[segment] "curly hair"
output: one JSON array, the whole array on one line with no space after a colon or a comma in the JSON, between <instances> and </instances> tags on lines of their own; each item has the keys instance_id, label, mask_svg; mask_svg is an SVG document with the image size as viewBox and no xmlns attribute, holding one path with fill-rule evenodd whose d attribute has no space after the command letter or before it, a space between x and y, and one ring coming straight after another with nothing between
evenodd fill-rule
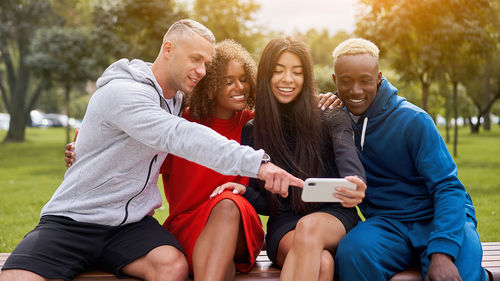
<instances>
[{"instance_id":1,"label":"curly hair","mask_svg":"<svg viewBox=\"0 0 500 281\"><path fill-rule=\"evenodd\" d=\"M246 49L240 44L233 40L224 40L215 45L216 51L211 64L207 66L206 75L194 88L189 97L187 104L190 115L196 119L203 121L208 121L214 116L215 104L215 98L223 87L223 78L226 73L228 64L232 61L236 61L242 65L245 71L250 87L249 94L247 100L246 109L252 110L255 104L256 90L256 74L257 70L255 61Z\"/></svg>"}]
</instances>

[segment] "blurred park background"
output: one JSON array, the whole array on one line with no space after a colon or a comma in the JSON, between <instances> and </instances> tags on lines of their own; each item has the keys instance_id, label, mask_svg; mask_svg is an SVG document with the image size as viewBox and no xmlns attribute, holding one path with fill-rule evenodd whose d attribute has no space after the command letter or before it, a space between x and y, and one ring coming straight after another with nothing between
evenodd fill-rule
<instances>
[{"instance_id":1,"label":"blurred park background","mask_svg":"<svg viewBox=\"0 0 500 281\"><path fill-rule=\"evenodd\" d=\"M25 233L36 225L41 207L50 197L61 181L65 170L63 159L64 144L70 141L85 112L88 101L95 88L95 81L109 64L122 57L153 61L158 53L163 35L170 24L179 19L188 17L199 21L211 29L219 41L228 38L238 41L252 53L257 62L261 51L269 39L283 33L255 21L262 4L255 0L42 0L1 0L0 6L0 252L10 252ZM353 30L332 31L323 27L291 31L303 39L311 49L317 83L321 92L336 91L331 78L332 68L331 52L339 42L354 36L370 39L381 48L381 71L400 91L400 95L426 110L435 120L459 168L459 175L476 205L481 241L500 241L500 222L497 218L500 202L500 101L500 0L424 0L418 1L396 0L353 0L357 6ZM155 215L162 222L169 213L166 205ZM301 17L299 9L289 17ZM263 0L280 1L287 6L286 0Z\"/></svg>"}]
</instances>

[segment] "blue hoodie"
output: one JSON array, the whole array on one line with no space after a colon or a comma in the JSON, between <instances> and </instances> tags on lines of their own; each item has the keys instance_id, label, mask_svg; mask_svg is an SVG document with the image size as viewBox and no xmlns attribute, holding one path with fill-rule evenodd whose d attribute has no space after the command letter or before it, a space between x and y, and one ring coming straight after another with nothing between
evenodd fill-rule
<instances>
[{"instance_id":1,"label":"blue hoodie","mask_svg":"<svg viewBox=\"0 0 500 281\"><path fill-rule=\"evenodd\" d=\"M437 252L456 257L463 238L463 231L466 215L475 219L475 212L471 199L457 176L457 168L431 117L423 110L398 96L396 88L383 78L374 102L353 126L355 130L355 143L359 150L359 155L366 172L368 186L365 199L360 206L366 217L382 216L404 222L412 222L432 219L434 228L427 241L429 255ZM364 122L366 127L363 133Z\"/></svg>"}]
</instances>

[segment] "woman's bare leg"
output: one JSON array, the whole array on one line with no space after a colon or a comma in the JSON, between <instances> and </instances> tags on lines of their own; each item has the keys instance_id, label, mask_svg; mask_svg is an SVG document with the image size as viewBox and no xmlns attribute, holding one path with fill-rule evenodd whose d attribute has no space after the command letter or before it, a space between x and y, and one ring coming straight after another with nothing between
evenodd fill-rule
<instances>
[{"instance_id":1,"label":"woman's bare leg","mask_svg":"<svg viewBox=\"0 0 500 281\"><path fill-rule=\"evenodd\" d=\"M234 280L235 272L234 258L236 250L242 248L239 244L244 243L242 226L241 219L241 215L238 207L231 199L223 199L214 207L204 228L197 240L193 252L193 262L194 280Z\"/></svg>"},{"instance_id":2,"label":"woman's bare leg","mask_svg":"<svg viewBox=\"0 0 500 281\"><path fill-rule=\"evenodd\" d=\"M343 224L335 217L329 214L318 212L305 216L298 221L296 229L284 236L280 244L279 248L288 249L281 273L280 280L333 280L334 266L334 260L332 255L341 239L346 233ZM278 258L283 259L283 251L278 250Z\"/></svg>"}]
</instances>

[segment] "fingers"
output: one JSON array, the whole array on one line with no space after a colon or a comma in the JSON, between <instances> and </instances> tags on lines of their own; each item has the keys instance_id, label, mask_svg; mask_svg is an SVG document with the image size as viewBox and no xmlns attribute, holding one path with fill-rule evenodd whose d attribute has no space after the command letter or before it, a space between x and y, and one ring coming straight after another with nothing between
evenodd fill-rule
<instances>
[{"instance_id":1,"label":"fingers","mask_svg":"<svg viewBox=\"0 0 500 281\"><path fill-rule=\"evenodd\" d=\"M322 94L324 93L319 94L319 102L318 107L322 107L324 104L329 98L332 94L331 92L327 92L329 93L326 93Z\"/></svg>"},{"instance_id":2,"label":"fingers","mask_svg":"<svg viewBox=\"0 0 500 281\"><path fill-rule=\"evenodd\" d=\"M363 193L365 192L367 187L365 182L362 180L357 176L346 176L345 179L356 184L357 188L355 189L358 191L362 191Z\"/></svg>"},{"instance_id":3,"label":"fingers","mask_svg":"<svg viewBox=\"0 0 500 281\"><path fill-rule=\"evenodd\" d=\"M65 157L65 166L68 167L72 166L73 162L74 162L74 158L73 158L66 156Z\"/></svg>"},{"instance_id":4,"label":"fingers","mask_svg":"<svg viewBox=\"0 0 500 281\"><path fill-rule=\"evenodd\" d=\"M332 101L332 102L329 106L329 108L333 108L335 107L342 108L343 106L343 104L341 100L335 95L330 98Z\"/></svg>"},{"instance_id":5,"label":"fingers","mask_svg":"<svg viewBox=\"0 0 500 281\"><path fill-rule=\"evenodd\" d=\"M284 198L286 198L288 195L288 182L283 179L283 178L278 176L277 178L276 176L273 182L273 190L277 193Z\"/></svg>"},{"instance_id":6,"label":"fingers","mask_svg":"<svg viewBox=\"0 0 500 281\"><path fill-rule=\"evenodd\" d=\"M266 163L261 165L259 169L258 178L265 182L264 185L265 189L274 194L279 194L283 197L288 197L288 190L290 185L296 186L303 189L304 182L300 179L293 176L284 170L277 166L271 163Z\"/></svg>"},{"instance_id":7,"label":"fingers","mask_svg":"<svg viewBox=\"0 0 500 281\"><path fill-rule=\"evenodd\" d=\"M323 110L325 110L327 108L331 108L331 109L335 107L341 108L343 105L340 99L334 94L330 92L327 92L329 93L319 95L319 102L318 107L319 107Z\"/></svg>"},{"instance_id":8,"label":"fingers","mask_svg":"<svg viewBox=\"0 0 500 281\"><path fill-rule=\"evenodd\" d=\"M233 192L233 194L243 194L246 192L246 188L244 185L237 183L232 182L228 182L218 187L214 190L210 196L210 198L214 198L216 196L220 194L225 190L232 190Z\"/></svg>"},{"instance_id":9,"label":"fingers","mask_svg":"<svg viewBox=\"0 0 500 281\"><path fill-rule=\"evenodd\" d=\"M65 157L65 166L68 167L72 166L75 160L75 153L73 152L75 147L74 148L74 143L67 143L65 147L65 153L64 151Z\"/></svg>"},{"instance_id":10,"label":"fingers","mask_svg":"<svg viewBox=\"0 0 500 281\"><path fill-rule=\"evenodd\" d=\"M328 93L322 94L319 95L319 102L318 107L325 111L326 107L330 106L333 100L331 100L331 98L333 95L333 93L329 92Z\"/></svg>"},{"instance_id":11,"label":"fingers","mask_svg":"<svg viewBox=\"0 0 500 281\"><path fill-rule=\"evenodd\" d=\"M261 165L258 177L264 181L264 188L268 191L274 194L279 194L283 197L287 197L288 193L288 187L284 191L281 185L281 181L285 174L289 174L285 171L272 163L266 163Z\"/></svg>"},{"instance_id":12,"label":"fingers","mask_svg":"<svg viewBox=\"0 0 500 281\"><path fill-rule=\"evenodd\" d=\"M279 194L283 197L287 197L289 188L290 185L300 187L298 188L303 188L304 182L300 179L293 176L284 170L275 165L271 163L265 163L267 164L262 164L259 170L258 178L265 182L264 186L266 190L270 192L275 194Z\"/></svg>"},{"instance_id":13,"label":"fingers","mask_svg":"<svg viewBox=\"0 0 500 281\"><path fill-rule=\"evenodd\" d=\"M280 189L275 187L275 179L273 174L271 174L265 179L265 183L264 185L265 189L271 192L272 193L280 193Z\"/></svg>"},{"instance_id":14,"label":"fingers","mask_svg":"<svg viewBox=\"0 0 500 281\"><path fill-rule=\"evenodd\" d=\"M351 208L355 207L361 203L362 201L362 200L358 198L354 198L350 197L337 193L336 192L335 197L341 200L341 205L347 208Z\"/></svg>"},{"instance_id":15,"label":"fingers","mask_svg":"<svg viewBox=\"0 0 500 281\"><path fill-rule=\"evenodd\" d=\"M360 204L365 197L366 185L359 177L355 176L346 176L345 179L356 184L356 189L354 190L347 188L338 187L337 190L339 193L335 194L335 197L342 200L341 204L345 207L354 207Z\"/></svg>"},{"instance_id":16,"label":"fingers","mask_svg":"<svg viewBox=\"0 0 500 281\"><path fill-rule=\"evenodd\" d=\"M304 181L296 177L292 176L291 177L289 181L289 185L291 186L295 186L301 188L305 187L304 186Z\"/></svg>"}]
</instances>

